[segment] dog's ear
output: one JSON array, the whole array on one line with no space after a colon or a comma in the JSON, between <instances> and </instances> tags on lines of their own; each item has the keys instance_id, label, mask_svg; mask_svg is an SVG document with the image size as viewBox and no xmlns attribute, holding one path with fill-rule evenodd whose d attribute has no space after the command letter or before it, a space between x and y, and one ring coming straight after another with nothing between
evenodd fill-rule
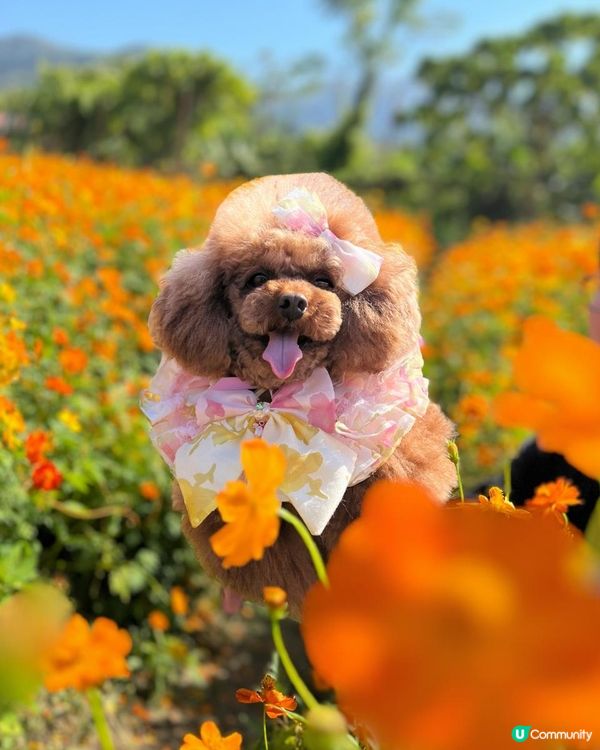
<instances>
[{"instance_id":1,"label":"dog's ear","mask_svg":"<svg viewBox=\"0 0 600 750\"><path fill-rule=\"evenodd\" d=\"M224 376L230 366L229 343L230 318L228 305L225 295L217 248L208 244L200 251L183 250L178 253L170 270L162 280L159 294L152 307L149 321L150 331L157 346L167 354L173 357L185 368L194 374L210 376Z\"/></svg>"},{"instance_id":2,"label":"dog's ear","mask_svg":"<svg viewBox=\"0 0 600 750\"><path fill-rule=\"evenodd\" d=\"M399 246L386 246L383 253L384 261L377 279L361 293L349 297L342 302L342 325L334 341L329 360L329 368L334 379L352 372L380 372L390 366L392 362L413 347L418 340L421 321L417 298L417 281L416 266L413 260L403 252Z\"/></svg>"}]
</instances>

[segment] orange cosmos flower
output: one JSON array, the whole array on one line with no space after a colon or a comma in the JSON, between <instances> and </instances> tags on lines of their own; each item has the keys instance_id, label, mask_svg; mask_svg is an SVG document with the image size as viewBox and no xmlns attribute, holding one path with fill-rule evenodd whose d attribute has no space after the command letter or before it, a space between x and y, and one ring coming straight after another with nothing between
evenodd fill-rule
<instances>
[{"instance_id":1,"label":"orange cosmos flower","mask_svg":"<svg viewBox=\"0 0 600 750\"><path fill-rule=\"evenodd\" d=\"M303 632L308 654L315 669L336 691L341 707L373 733L382 748L414 747L423 750L481 750L483 736L486 750L505 750L510 744L511 728L523 717L533 725L600 731L600 651L597 647L600 615L596 565L583 542L543 515L510 519L469 502L447 510L417 484L380 482L367 492L361 517L344 531L328 563L329 589L318 583L308 593L303 612Z\"/></svg>"},{"instance_id":2,"label":"orange cosmos flower","mask_svg":"<svg viewBox=\"0 0 600 750\"><path fill-rule=\"evenodd\" d=\"M72 348L62 350L59 354L59 361L63 369L69 374L77 374L83 371L87 363L87 356L83 350L74 347Z\"/></svg>"},{"instance_id":3,"label":"orange cosmos flower","mask_svg":"<svg viewBox=\"0 0 600 750\"><path fill-rule=\"evenodd\" d=\"M261 683L261 687L258 691L254 691L247 689L238 689L236 692L236 700L240 703L246 704L257 703L263 703L265 708L265 712L268 718L274 719L285 715L284 709L291 711L295 710L297 706L297 700L292 696L286 696L281 692L275 689L276 685L275 679L269 675L265 675Z\"/></svg>"},{"instance_id":4,"label":"orange cosmos flower","mask_svg":"<svg viewBox=\"0 0 600 750\"><path fill-rule=\"evenodd\" d=\"M52 461L48 460L43 460L34 467L32 474L32 480L33 484L36 488L48 491L58 489L62 483L63 479L62 475Z\"/></svg>"},{"instance_id":5,"label":"orange cosmos flower","mask_svg":"<svg viewBox=\"0 0 600 750\"><path fill-rule=\"evenodd\" d=\"M74 390L70 384L60 377L54 376L48 376L45 381L45 385L48 389L56 392L62 395L68 396L72 394Z\"/></svg>"},{"instance_id":6,"label":"orange cosmos flower","mask_svg":"<svg viewBox=\"0 0 600 750\"><path fill-rule=\"evenodd\" d=\"M129 670L126 663L126 657L132 649L132 642L128 633L118 628L112 620L101 617L95 620L91 626L80 614L73 614L67 623L62 633L44 658L42 666L45 676L45 687L52 692L68 688L82 690L101 684L104 680L115 677L129 677Z\"/></svg>"},{"instance_id":7,"label":"orange cosmos flower","mask_svg":"<svg viewBox=\"0 0 600 750\"><path fill-rule=\"evenodd\" d=\"M539 509L559 515L567 513L569 507L583 504L579 493L579 489L566 478L560 477L555 481L542 484L536 487L534 497L526 501L525 505L530 508Z\"/></svg>"},{"instance_id":8,"label":"orange cosmos flower","mask_svg":"<svg viewBox=\"0 0 600 750\"><path fill-rule=\"evenodd\" d=\"M265 548L275 544L279 531L280 521L277 514L280 504L276 491L284 479L286 462L283 452L278 446L271 446L261 439L258 438L241 443L241 461L247 481L229 481L217 497L217 505L225 525L209 538L214 553L223 558L223 567L242 566L252 560L262 559Z\"/></svg>"},{"instance_id":9,"label":"orange cosmos flower","mask_svg":"<svg viewBox=\"0 0 600 750\"><path fill-rule=\"evenodd\" d=\"M154 610L149 613L148 618L148 622L151 628L158 631L165 632L169 627L169 620L167 616L162 612L158 610Z\"/></svg>"},{"instance_id":10,"label":"orange cosmos flower","mask_svg":"<svg viewBox=\"0 0 600 750\"><path fill-rule=\"evenodd\" d=\"M211 721L206 721L200 726L199 731L200 737L190 734L185 735L180 750L240 750L242 741L241 733L235 732L227 736L222 736L216 724Z\"/></svg>"},{"instance_id":11,"label":"orange cosmos flower","mask_svg":"<svg viewBox=\"0 0 600 750\"><path fill-rule=\"evenodd\" d=\"M172 611L177 615L186 615L189 608L189 599L187 595L180 586L174 586L170 592L170 602Z\"/></svg>"},{"instance_id":12,"label":"orange cosmos flower","mask_svg":"<svg viewBox=\"0 0 600 750\"><path fill-rule=\"evenodd\" d=\"M53 341L59 346L65 346L69 344L69 336L67 332L62 328L57 327L53 329L52 336Z\"/></svg>"},{"instance_id":13,"label":"orange cosmos flower","mask_svg":"<svg viewBox=\"0 0 600 750\"><path fill-rule=\"evenodd\" d=\"M523 343L515 358L514 376L518 392L503 394L496 399L496 417L502 425L527 427L536 432L539 446L545 451L562 453L569 462L589 476L600 478L600 346L586 337L559 329L553 322L541 317L532 317L525 322Z\"/></svg>"},{"instance_id":14,"label":"orange cosmos flower","mask_svg":"<svg viewBox=\"0 0 600 750\"><path fill-rule=\"evenodd\" d=\"M42 461L46 452L50 450L52 445L51 436L46 432L42 430L37 430L29 434L25 442L26 457L31 464L35 464Z\"/></svg>"}]
</instances>

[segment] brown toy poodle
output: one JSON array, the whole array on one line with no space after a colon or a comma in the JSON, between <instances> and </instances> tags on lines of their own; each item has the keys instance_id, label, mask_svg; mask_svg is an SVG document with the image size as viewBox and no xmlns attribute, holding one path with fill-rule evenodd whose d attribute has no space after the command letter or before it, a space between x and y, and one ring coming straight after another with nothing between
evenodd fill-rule
<instances>
[{"instance_id":1,"label":"brown toy poodle","mask_svg":"<svg viewBox=\"0 0 600 750\"><path fill-rule=\"evenodd\" d=\"M188 373L214 380L234 375L261 393L273 394L284 384L306 381L317 368L325 368L334 384L354 373L380 373L401 357L417 338L420 325L415 262L396 245L387 245L381 239L373 217L361 199L333 177L322 173L263 177L235 189L220 206L201 251L181 254L163 280L150 317L151 332L158 347ZM379 478L411 478L427 486L437 497L446 499L455 484L455 470L447 455L447 444L454 430L436 404L429 403L391 454L369 477L349 488L316 542L326 558L344 528L360 514L362 498L367 488ZM298 613L304 594L315 578L311 562L297 532L285 522L275 545L267 549L263 559L238 568L224 569L210 548L209 537L222 526L218 511L213 511L194 529L190 523L177 480L174 484L174 507L183 513L183 529L205 570L246 599L260 600L264 585L278 585L287 591L292 612ZM344 268L325 237L283 227L272 209L298 188L316 195L324 208L331 233L383 258L377 277L360 292L351 294L342 283Z\"/></svg>"}]
</instances>

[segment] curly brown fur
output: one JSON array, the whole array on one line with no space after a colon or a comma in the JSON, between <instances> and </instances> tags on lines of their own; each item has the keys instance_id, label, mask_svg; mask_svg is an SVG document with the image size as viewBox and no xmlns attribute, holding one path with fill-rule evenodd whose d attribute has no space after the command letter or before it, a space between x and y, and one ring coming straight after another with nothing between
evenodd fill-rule
<instances>
[{"instance_id":1,"label":"curly brown fur","mask_svg":"<svg viewBox=\"0 0 600 750\"><path fill-rule=\"evenodd\" d=\"M182 251L163 280L149 323L157 346L194 374L217 377L235 375L259 389L276 389L284 383L262 357L270 332L297 334L303 355L286 382L306 379L316 367L326 366L334 381L350 372L379 372L414 347L420 326L415 263L397 246L382 242L373 218L363 201L337 180L325 174L302 174L260 178L235 189L219 208L202 251ZM326 557L345 527L359 515L365 489L381 477L412 478L429 487L439 497L445 500L455 483L455 471L447 456L446 445L452 434L452 425L433 403L401 442L393 456L370 478L347 490L343 501L317 543ZM211 549L208 539L222 524L215 511L196 529L190 527L179 489L175 483L174 506L183 513L183 529L207 571L248 599L260 599L263 585L279 585L287 590L292 610L298 613L304 593L315 578L308 555L295 530L284 523L277 543L267 550L263 560L225 571ZM293 188L304 187L317 193L326 210L330 229L338 236L383 255L384 260L378 279L354 298L341 289L341 267L324 240L280 229L271 209ZM280 301L283 294L303 295L307 304L304 314L292 322L281 315Z\"/></svg>"}]
</instances>

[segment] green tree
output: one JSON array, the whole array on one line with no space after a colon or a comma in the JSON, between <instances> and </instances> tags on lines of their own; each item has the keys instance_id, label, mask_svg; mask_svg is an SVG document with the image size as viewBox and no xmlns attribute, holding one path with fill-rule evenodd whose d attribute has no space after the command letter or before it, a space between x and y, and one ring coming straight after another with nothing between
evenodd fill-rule
<instances>
[{"instance_id":1,"label":"green tree","mask_svg":"<svg viewBox=\"0 0 600 750\"><path fill-rule=\"evenodd\" d=\"M113 159L129 165L163 165L181 167L189 157L204 158L197 141L206 141L207 148L214 150L220 132L230 137L232 128L242 132L246 127L254 95L252 87L226 64L205 53L171 52L152 51L141 57L76 68L53 67L43 70L34 88L7 96L3 107L23 116L25 124L21 137L25 143L34 143L53 150L68 152L86 152L95 157Z\"/></svg>"},{"instance_id":2,"label":"green tree","mask_svg":"<svg viewBox=\"0 0 600 750\"><path fill-rule=\"evenodd\" d=\"M407 191L413 203L433 209L438 229L448 238L462 233L471 218L482 215L495 219L524 219L547 213L562 216L573 214L584 201L600 198L600 15L566 15L539 24L521 35L482 41L466 54L442 59L426 59L416 74L424 95L419 105L398 115L398 123L411 135L415 174Z\"/></svg>"},{"instance_id":3,"label":"green tree","mask_svg":"<svg viewBox=\"0 0 600 750\"><path fill-rule=\"evenodd\" d=\"M358 70L358 77L349 106L323 144L320 154L321 168L331 172L345 167L350 160L358 137L365 127L376 86L383 67L393 61L397 55L396 39L398 31L402 26L414 24L416 18L414 12L419 0L323 0L325 7L331 11L344 17L347 27L344 41L351 51Z\"/></svg>"}]
</instances>

